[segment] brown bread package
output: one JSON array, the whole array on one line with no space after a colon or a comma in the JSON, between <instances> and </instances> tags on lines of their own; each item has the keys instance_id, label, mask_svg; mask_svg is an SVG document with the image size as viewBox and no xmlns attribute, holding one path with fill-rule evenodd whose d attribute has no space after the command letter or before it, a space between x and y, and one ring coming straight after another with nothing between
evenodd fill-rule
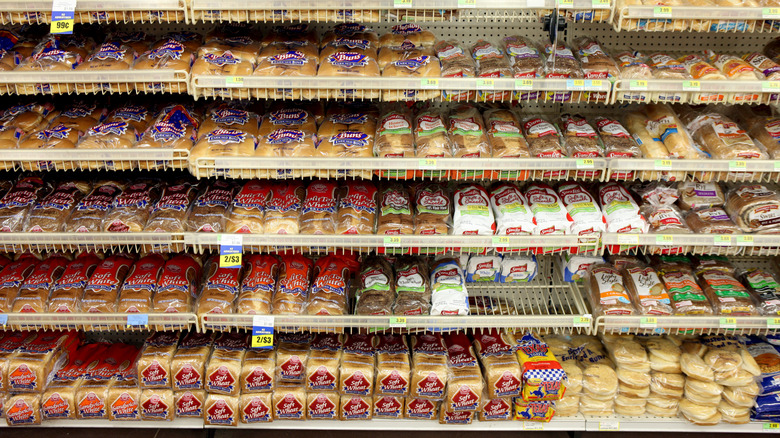
<instances>
[{"instance_id":1,"label":"brown bread package","mask_svg":"<svg viewBox=\"0 0 780 438\"><path fill-rule=\"evenodd\" d=\"M190 332L181 340L175 353L172 358L171 364L172 386L175 391L190 390L198 390L203 388L206 363L211 352L214 338L212 334Z\"/></svg>"},{"instance_id":2,"label":"brown bread package","mask_svg":"<svg viewBox=\"0 0 780 438\"><path fill-rule=\"evenodd\" d=\"M251 424L261 422L269 422L273 421L273 404L272 402L273 394L270 392L266 393L260 393L242 394L240 398L240 419L243 424Z\"/></svg>"},{"instance_id":3,"label":"brown bread package","mask_svg":"<svg viewBox=\"0 0 780 438\"><path fill-rule=\"evenodd\" d=\"M243 361L249 345L249 335L242 333L224 333L215 340L214 348L206 370L205 389L210 393L215 393L233 396L239 395L240 389L239 383Z\"/></svg>"},{"instance_id":4,"label":"brown bread package","mask_svg":"<svg viewBox=\"0 0 780 438\"><path fill-rule=\"evenodd\" d=\"M373 394L374 390L375 363L374 340L374 335L353 334L348 336L344 344L344 352L341 359L340 374L338 388L339 393L344 397L355 396L367 397Z\"/></svg>"},{"instance_id":5,"label":"brown bread package","mask_svg":"<svg viewBox=\"0 0 780 438\"><path fill-rule=\"evenodd\" d=\"M240 384L240 390L242 394L267 393L273 391L275 381L274 377L276 364L276 350L265 350L251 349L246 353L241 371Z\"/></svg>"},{"instance_id":6,"label":"brown bread package","mask_svg":"<svg viewBox=\"0 0 780 438\"><path fill-rule=\"evenodd\" d=\"M446 386L449 377L447 349L443 339L439 333L412 335L412 367L411 396L418 399L426 399L439 401L444 398ZM406 407L409 409L409 402Z\"/></svg>"},{"instance_id":7,"label":"brown bread package","mask_svg":"<svg viewBox=\"0 0 780 438\"><path fill-rule=\"evenodd\" d=\"M203 415L204 424L215 426L237 426L239 417L239 396L229 396L221 394L208 394Z\"/></svg>"},{"instance_id":8,"label":"brown bread package","mask_svg":"<svg viewBox=\"0 0 780 438\"><path fill-rule=\"evenodd\" d=\"M382 334L377 336L377 344L376 348L377 364L375 394L397 397L401 400L410 393L410 381L411 367L409 355L409 349L404 335ZM403 409L403 400L397 408L399 417ZM378 412L375 407L375 414Z\"/></svg>"}]
</instances>

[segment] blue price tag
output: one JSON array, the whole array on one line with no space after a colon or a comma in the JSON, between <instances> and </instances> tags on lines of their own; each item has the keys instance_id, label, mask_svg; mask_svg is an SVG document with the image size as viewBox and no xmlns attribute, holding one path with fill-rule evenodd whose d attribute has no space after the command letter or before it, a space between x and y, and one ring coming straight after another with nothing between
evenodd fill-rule
<instances>
[{"instance_id":1,"label":"blue price tag","mask_svg":"<svg viewBox=\"0 0 780 438\"><path fill-rule=\"evenodd\" d=\"M251 346L252 348L263 349L272 349L274 342L274 320L273 316L254 315L253 320Z\"/></svg>"},{"instance_id":2,"label":"blue price tag","mask_svg":"<svg viewBox=\"0 0 780 438\"><path fill-rule=\"evenodd\" d=\"M76 0L53 0L52 5L52 15L50 29L50 33L55 34L72 34L73 32L75 14Z\"/></svg>"},{"instance_id":3,"label":"blue price tag","mask_svg":"<svg viewBox=\"0 0 780 438\"><path fill-rule=\"evenodd\" d=\"M127 319L127 327L148 327L148 314L142 314L128 314Z\"/></svg>"},{"instance_id":4,"label":"blue price tag","mask_svg":"<svg viewBox=\"0 0 780 438\"><path fill-rule=\"evenodd\" d=\"M0 326L6 326L8 321L8 315L6 314L0 314Z\"/></svg>"},{"instance_id":5,"label":"blue price tag","mask_svg":"<svg viewBox=\"0 0 780 438\"><path fill-rule=\"evenodd\" d=\"M242 264L242 235L221 235L220 244L220 267L225 268L240 268Z\"/></svg>"}]
</instances>

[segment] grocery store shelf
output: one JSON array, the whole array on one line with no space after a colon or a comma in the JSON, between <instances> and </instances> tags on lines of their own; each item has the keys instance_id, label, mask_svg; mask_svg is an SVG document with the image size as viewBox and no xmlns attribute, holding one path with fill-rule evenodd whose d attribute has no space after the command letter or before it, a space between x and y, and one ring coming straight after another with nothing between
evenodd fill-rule
<instances>
[{"instance_id":1,"label":"grocery store shelf","mask_svg":"<svg viewBox=\"0 0 780 438\"><path fill-rule=\"evenodd\" d=\"M710 103L726 103L730 104L753 103L778 103L780 99L780 82L776 81L711 80L705 81L665 79L619 79L614 83L613 102L669 102L703 104Z\"/></svg>"},{"instance_id":2,"label":"grocery store shelf","mask_svg":"<svg viewBox=\"0 0 780 438\"><path fill-rule=\"evenodd\" d=\"M660 432L701 432L724 433L770 433L780 431L775 423L772 429L765 427L774 423L753 422L745 424L733 424L722 422L715 426L709 427L696 425L681 417L675 418L658 417L647 415L633 417L616 415L608 417L586 417L586 431L601 432Z\"/></svg>"},{"instance_id":3,"label":"grocery store shelf","mask_svg":"<svg viewBox=\"0 0 780 438\"><path fill-rule=\"evenodd\" d=\"M282 178L294 178L300 173L341 178L352 178L356 176L370 178L373 173L399 179L419 179L442 178L461 180L532 180L600 179L605 173L608 160L601 158L587 159L555 158L524 159L514 158L335 158L323 157L311 158L219 157L211 158L199 157L190 164L190 172L198 178L216 177L247 178L259 177Z\"/></svg>"},{"instance_id":4,"label":"grocery store shelf","mask_svg":"<svg viewBox=\"0 0 780 438\"><path fill-rule=\"evenodd\" d=\"M776 31L780 21L780 10L776 8L752 7L667 6L637 5L630 5L615 10L614 25L616 31L627 30L648 30L668 32L692 30L718 32L751 32Z\"/></svg>"},{"instance_id":5,"label":"grocery store shelf","mask_svg":"<svg viewBox=\"0 0 780 438\"><path fill-rule=\"evenodd\" d=\"M437 420L425 421L410 419L388 420L375 419L364 421L339 421L317 420L295 421L275 421L270 423L238 424L237 429L301 430L381 430L414 431L429 432L446 430L469 431L512 431L527 430L568 431L585 430L585 420L583 416L578 415L571 417L555 417L549 422L487 421L480 422L476 420L472 424L442 425ZM230 427L212 426L204 426L208 429L230 429Z\"/></svg>"},{"instance_id":6,"label":"grocery store shelf","mask_svg":"<svg viewBox=\"0 0 780 438\"><path fill-rule=\"evenodd\" d=\"M130 2L115 0L79 0L76 5L74 20L78 23L142 23L183 22L187 21L188 9L184 0L142 0ZM0 24L36 24L49 23L52 9L52 2L37 0L26 1L14 0L0 0Z\"/></svg>"},{"instance_id":7,"label":"grocery store shelf","mask_svg":"<svg viewBox=\"0 0 780 438\"><path fill-rule=\"evenodd\" d=\"M675 316L628 316L609 315L596 317L594 326L597 333L616 333L629 334L646 333L695 334L726 333L731 334L761 334L780 330L780 318L772 317L747 317L705 316L694 315L688 316L679 315Z\"/></svg>"},{"instance_id":8,"label":"grocery store shelf","mask_svg":"<svg viewBox=\"0 0 780 438\"><path fill-rule=\"evenodd\" d=\"M376 250L377 253L393 254L404 253L425 254L490 252L488 253L518 252L539 254L566 251L582 253L597 253L600 249L598 235L579 236L569 235L520 236L466 235L358 235L351 234L335 235L242 234L243 251L247 252L282 251L318 253L326 253L339 249L350 252L367 252ZM199 253L209 249L219 250L221 235L216 233L184 233L184 245Z\"/></svg>"},{"instance_id":9,"label":"grocery store shelf","mask_svg":"<svg viewBox=\"0 0 780 438\"><path fill-rule=\"evenodd\" d=\"M748 255L745 250L759 251L763 255L780 255L780 235L740 234L725 235L705 234L631 234L603 233L602 238L602 243L611 253L628 252L637 252L649 254L677 254L682 253L701 254Z\"/></svg>"},{"instance_id":10,"label":"grocery store shelf","mask_svg":"<svg viewBox=\"0 0 780 438\"><path fill-rule=\"evenodd\" d=\"M274 326L280 331L342 331L349 329L402 332L471 330L491 327L524 330L551 329L556 332L590 331L592 321L581 295L574 284L563 281L559 268L551 257L539 257L538 262L538 275L529 283L467 283L468 296L486 296L498 299L497 311L502 315L481 313L464 316L405 316L405 322L399 323L394 316L327 315L274 315ZM201 328L206 329L222 330L241 329L252 330L253 315L226 314L201 315Z\"/></svg>"},{"instance_id":11,"label":"grocery store shelf","mask_svg":"<svg viewBox=\"0 0 780 438\"><path fill-rule=\"evenodd\" d=\"M121 250L166 252L183 251L182 236L170 233L151 233L147 232L131 233L88 232L72 233L63 232L49 233L30 233L0 233L0 250L7 252L38 251L92 251Z\"/></svg>"},{"instance_id":12,"label":"grocery store shelf","mask_svg":"<svg viewBox=\"0 0 780 438\"><path fill-rule=\"evenodd\" d=\"M44 153L37 149L0 149L0 169L7 170L129 170L153 170L186 169L188 164L189 150L181 150L154 148L132 148L128 149L47 149ZM45 156L45 160L40 159Z\"/></svg>"},{"instance_id":13,"label":"grocery store shelf","mask_svg":"<svg viewBox=\"0 0 780 438\"><path fill-rule=\"evenodd\" d=\"M77 420L73 419L53 420L44 420L41 425L29 426L23 426L22 429L35 428L107 428L160 429L166 428L179 429L204 429L203 420L200 418L177 418L172 421L112 421L99 419ZM9 427L4 419L0 424L0 428L5 428Z\"/></svg>"},{"instance_id":14,"label":"grocery store shelf","mask_svg":"<svg viewBox=\"0 0 780 438\"><path fill-rule=\"evenodd\" d=\"M145 70L63 71L12 71L0 72L0 92L19 95L40 94L50 95L59 94L96 94L119 93L184 93L188 92L189 72L167 69L151 70Z\"/></svg>"},{"instance_id":15,"label":"grocery store shelf","mask_svg":"<svg viewBox=\"0 0 780 438\"><path fill-rule=\"evenodd\" d=\"M755 181L774 182L780 180L780 160L725 160L707 159L699 160L677 159L609 159L607 179L620 179L617 175L624 175L631 171L636 171L633 177L640 180L655 181L661 178L678 181L689 181L693 180L703 182L709 181L750 182Z\"/></svg>"},{"instance_id":16,"label":"grocery store shelf","mask_svg":"<svg viewBox=\"0 0 780 438\"><path fill-rule=\"evenodd\" d=\"M238 99L259 98L274 98L291 99L300 97L308 99L381 99L385 101L407 101L440 99L442 91L454 94L472 91L484 93L482 97L476 92L476 99L480 101L497 102L517 100L522 101L579 102L591 100L608 101L612 85L608 80L484 78L438 78L358 77L350 78L330 76L295 77L233 76L193 75L192 91L196 99L203 97L229 97ZM590 97L591 93L582 92L599 92L598 96Z\"/></svg>"},{"instance_id":17,"label":"grocery store shelf","mask_svg":"<svg viewBox=\"0 0 780 438\"><path fill-rule=\"evenodd\" d=\"M72 329L95 331L134 331L155 330L162 331L175 330L198 329L196 314L189 313L161 313L139 314L115 313L9 313L0 315L0 319L8 319L2 328L20 330L30 330L45 329L49 330Z\"/></svg>"}]
</instances>

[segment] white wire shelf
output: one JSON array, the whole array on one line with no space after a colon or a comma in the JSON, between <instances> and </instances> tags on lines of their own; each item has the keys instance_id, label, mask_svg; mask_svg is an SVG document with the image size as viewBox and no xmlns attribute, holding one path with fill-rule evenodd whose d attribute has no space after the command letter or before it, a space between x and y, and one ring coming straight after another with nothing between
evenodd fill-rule
<instances>
[{"instance_id":1,"label":"white wire shelf","mask_svg":"<svg viewBox=\"0 0 780 438\"><path fill-rule=\"evenodd\" d=\"M768 7L731 7L631 5L615 9L613 24L616 31L637 30L666 32L675 31L734 32L776 32L780 23L780 9Z\"/></svg>"},{"instance_id":2,"label":"white wire shelf","mask_svg":"<svg viewBox=\"0 0 780 438\"><path fill-rule=\"evenodd\" d=\"M627 179L622 177L633 171L631 180L636 179L654 181L662 177L677 181L698 181L702 182L713 181L736 182L777 182L780 177L780 160L725 160L707 159L699 160L677 159L626 159L617 158L609 160L606 179Z\"/></svg>"},{"instance_id":3,"label":"white wire shelf","mask_svg":"<svg viewBox=\"0 0 780 438\"><path fill-rule=\"evenodd\" d=\"M339 332L350 330L401 332L472 330L492 327L522 330L550 329L556 332L589 331L592 320L582 297L575 284L563 281L557 262L550 257L538 257L538 275L529 283L467 283L468 296L487 296L498 299L497 314L482 313L463 316L405 316L404 323L398 323L395 316L330 315L274 315L274 326L281 331L330 331ZM202 329L225 330L239 329L252 330L253 315L233 314L201 314L201 325Z\"/></svg>"},{"instance_id":4,"label":"white wire shelf","mask_svg":"<svg viewBox=\"0 0 780 438\"><path fill-rule=\"evenodd\" d=\"M247 424L241 423L235 428L219 426L204 426L208 429L258 429L281 430L349 430L428 431L456 430L461 431L510 431L515 432L519 430L552 431L568 431L585 430L585 419L581 414L570 417L554 417L549 423L517 421L486 421L482 422L475 419L472 424L442 425L436 420L424 421L409 419L387 420L374 419L365 421L337 421L317 420L295 421L276 421L269 423L261 423Z\"/></svg>"},{"instance_id":5,"label":"white wire shelf","mask_svg":"<svg viewBox=\"0 0 780 438\"><path fill-rule=\"evenodd\" d=\"M114 0L82 0L77 3L74 18L76 23L145 23L186 22L188 10L185 0L142 0L130 2ZM51 18L52 3L39 0L24 1L16 0L0 0L0 24L6 25L13 24L48 24Z\"/></svg>"},{"instance_id":6,"label":"white wire shelf","mask_svg":"<svg viewBox=\"0 0 780 438\"><path fill-rule=\"evenodd\" d=\"M51 420L44 420L41 425L29 426L22 426L23 429L34 428L107 428L158 429L168 428L177 429L203 429L204 427L202 418L177 418L172 421L112 421L101 419L75 420L75 419ZM4 419L0 424L0 428L11 428ZM20 427L14 427L16 430Z\"/></svg>"},{"instance_id":7,"label":"white wire shelf","mask_svg":"<svg viewBox=\"0 0 780 438\"><path fill-rule=\"evenodd\" d=\"M360 235L349 234L338 235L241 234L244 252L272 252L281 251L317 253L327 253L335 250L344 252L363 253L374 251L381 254L392 254L409 253L418 254L467 253L475 252L482 253L533 253L540 254L565 251L570 252L594 254L601 251L599 235L580 236L572 235L501 236L487 235ZM199 253L209 249L218 250L220 246L220 233L184 233L184 245Z\"/></svg>"},{"instance_id":8,"label":"white wire shelf","mask_svg":"<svg viewBox=\"0 0 780 438\"><path fill-rule=\"evenodd\" d=\"M173 252L184 250L182 234L141 232L133 233L89 232L77 233L58 232L50 233L16 232L18 233L0 233L0 250L5 252L42 251L101 251L116 250L154 252Z\"/></svg>"},{"instance_id":9,"label":"white wire shelf","mask_svg":"<svg viewBox=\"0 0 780 438\"><path fill-rule=\"evenodd\" d=\"M621 253L666 254L716 254L732 256L743 255L780 255L780 235L764 234L733 234L729 235L711 234L632 234L602 233L602 245L613 254Z\"/></svg>"},{"instance_id":10,"label":"white wire shelf","mask_svg":"<svg viewBox=\"0 0 780 438\"><path fill-rule=\"evenodd\" d=\"M663 102L705 104L713 103L738 104L778 103L780 99L780 81L770 81L754 80L750 81L736 80L711 80L705 81L665 79L620 79L615 82L612 96L614 102L638 102L642 103L657 102Z\"/></svg>"},{"instance_id":11,"label":"white wire shelf","mask_svg":"<svg viewBox=\"0 0 780 438\"><path fill-rule=\"evenodd\" d=\"M196 315L192 313L152 313L146 314L108 313L9 313L0 315L8 318L4 329L27 330L62 330L73 329L93 331L142 331L151 330L162 331L185 330L192 328L198 331L198 321ZM138 316L141 316L141 322L139 322Z\"/></svg>"},{"instance_id":12,"label":"white wire shelf","mask_svg":"<svg viewBox=\"0 0 780 438\"><path fill-rule=\"evenodd\" d=\"M219 177L242 178L267 177L274 178L297 178L301 173L339 178L370 177L374 174L400 179L425 179L444 178L458 180L560 180L577 179L598 180L603 178L607 167L607 160L603 158L585 159L559 158L520 159L516 158L337 158L331 157L301 158L221 157L199 157L190 163L190 172L198 178Z\"/></svg>"},{"instance_id":13,"label":"white wire shelf","mask_svg":"<svg viewBox=\"0 0 780 438\"><path fill-rule=\"evenodd\" d=\"M188 165L189 151L185 150L154 148L131 148L127 149L48 149L44 150L34 149L0 149L0 169L7 170L47 170L52 171L75 170L163 170L186 169Z\"/></svg>"},{"instance_id":14,"label":"white wire shelf","mask_svg":"<svg viewBox=\"0 0 780 438\"><path fill-rule=\"evenodd\" d=\"M156 93L188 93L189 72L181 70L161 69L157 70L149 69L145 70L63 71L14 71L0 72L0 92L8 94L28 95L37 94L50 95L69 94Z\"/></svg>"},{"instance_id":15,"label":"white wire shelf","mask_svg":"<svg viewBox=\"0 0 780 438\"><path fill-rule=\"evenodd\" d=\"M714 426L698 426L681 417L670 418L666 417L657 417L650 415L635 416L635 417L617 415L608 417L585 416L586 431L601 432L657 432L661 430L665 432L701 432L728 433L770 433L778 431L776 423L752 422L745 424L733 424L722 422ZM768 425L773 426L768 429Z\"/></svg>"},{"instance_id":16,"label":"white wire shelf","mask_svg":"<svg viewBox=\"0 0 780 438\"><path fill-rule=\"evenodd\" d=\"M192 75L192 92L196 99L203 97L228 97L236 99L263 98L290 99L379 99L387 101L439 100L443 91L453 94L473 92L473 99L486 102L535 101L566 102L609 101L612 84L607 80L575 79L467 78L434 78L362 77L349 78L332 76L288 77Z\"/></svg>"}]
</instances>

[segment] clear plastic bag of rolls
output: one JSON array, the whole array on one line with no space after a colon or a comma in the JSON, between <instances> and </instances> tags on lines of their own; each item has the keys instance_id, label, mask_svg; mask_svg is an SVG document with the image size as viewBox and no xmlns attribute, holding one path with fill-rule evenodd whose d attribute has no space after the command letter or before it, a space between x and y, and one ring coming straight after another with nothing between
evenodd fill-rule
<instances>
[{"instance_id":1,"label":"clear plastic bag of rolls","mask_svg":"<svg viewBox=\"0 0 780 438\"><path fill-rule=\"evenodd\" d=\"M57 185L55 189L39 202L35 203L26 220L24 230L30 232L55 232L60 231L67 218L76 207L83 197L87 195L91 190L91 184L85 181L66 181Z\"/></svg>"},{"instance_id":2,"label":"clear plastic bag of rolls","mask_svg":"<svg viewBox=\"0 0 780 438\"><path fill-rule=\"evenodd\" d=\"M410 157L415 157L414 137L412 131L412 116L410 112L400 107L395 107L382 113L377 123L377 130L374 143L374 155L381 158ZM402 170L393 170L389 171L382 171L379 176L385 176L391 178L399 178L404 179L413 176L414 172ZM393 166L388 162L388 167Z\"/></svg>"},{"instance_id":3,"label":"clear plastic bag of rolls","mask_svg":"<svg viewBox=\"0 0 780 438\"><path fill-rule=\"evenodd\" d=\"M106 42L97 48L81 63L76 66L76 71L96 71L119 70L129 70L133 63L137 54L131 47L125 45L121 45L116 42ZM126 84L99 84L76 85L77 91L84 93L103 92L122 93L126 93L131 90L132 85Z\"/></svg>"},{"instance_id":4,"label":"clear plastic bag of rolls","mask_svg":"<svg viewBox=\"0 0 780 438\"><path fill-rule=\"evenodd\" d=\"M258 76L278 77L283 76L315 76L321 59L316 47L312 44L297 42L291 43L277 43L271 44L262 49L257 59L257 66L252 74ZM305 89L301 90L295 89L268 89L253 91L253 96L257 98L272 98L307 99L316 97L316 91Z\"/></svg>"},{"instance_id":5,"label":"clear plastic bag of rolls","mask_svg":"<svg viewBox=\"0 0 780 438\"><path fill-rule=\"evenodd\" d=\"M49 125L44 129L37 130L18 140L18 149L74 149L82 132L59 123ZM29 171L50 170L76 170L76 164L62 161L40 161L32 163L28 162L22 163L22 168Z\"/></svg>"},{"instance_id":6,"label":"clear plastic bag of rolls","mask_svg":"<svg viewBox=\"0 0 780 438\"><path fill-rule=\"evenodd\" d=\"M362 315L388 315L392 313L392 305L396 297L395 286L392 267L386 259L382 257L369 257L361 263L361 267L358 274L360 283L356 292L355 314Z\"/></svg>"},{"instance_id":7,"label":"clear plastic bag of rolls","mask_svg":"<svg viewBox=\"0 0 780 438\"><path fill-rule=\"evenodd\" d=\"M203 190L191 206L186 219L185 224L189 231L200 232L224 232L226 219L230 206L239 187L233 181L223 180L217 180L212 182L206 187Z\"/></svg>"},{"instance_id":8,"label":"clear plastic bag of rolls","mask_svg":"<svg viewBox=\"0 0 780 438\"><path fill-rule=\"evenodd\" d=\"M138 70L145 70L168 69L183 71L189 71L195 57L194 53L183 43L171 38L154 44L151 49L145 52L138 57L133 65L133 69ZM174 93L186 92L187 85L179 83L136 83L135 88L137 92L156 91L162 91Z\"/></svg>"},{"instance_id":9,"label":"clear plastic bag of rolls","mask_svg":"<svg viewBox=\"0 0 780 438\"><path fill-rule=\"evenodd\" d=\"M318 132L318 150L330 157L348 158L368 158L373 157L374 145L374 136L376 132L376 119L374 115L366 112L347 112L345 113L331 113L320 126ZM371 178L373 172L366 170L362 171L354 170L330 170L330 177L359 177L367 179Z\"/></svg>"},{"instance_id":10,"label":"clear plastic bag of rolls","mask_svg":"<svg viewBox=\"0 0 780 438\"><path fill-rule=\"evenodd\" d=\"M154 123L149 126L136 144L136 148L167 148L184 151L191 151L196 141L196 135L200 120L191 110L181 105L174 105L163 110L158 116ZM148 170L166 168L173 164L167 161L138 161L139 168Z\"/></svg>"}]
</instances>

